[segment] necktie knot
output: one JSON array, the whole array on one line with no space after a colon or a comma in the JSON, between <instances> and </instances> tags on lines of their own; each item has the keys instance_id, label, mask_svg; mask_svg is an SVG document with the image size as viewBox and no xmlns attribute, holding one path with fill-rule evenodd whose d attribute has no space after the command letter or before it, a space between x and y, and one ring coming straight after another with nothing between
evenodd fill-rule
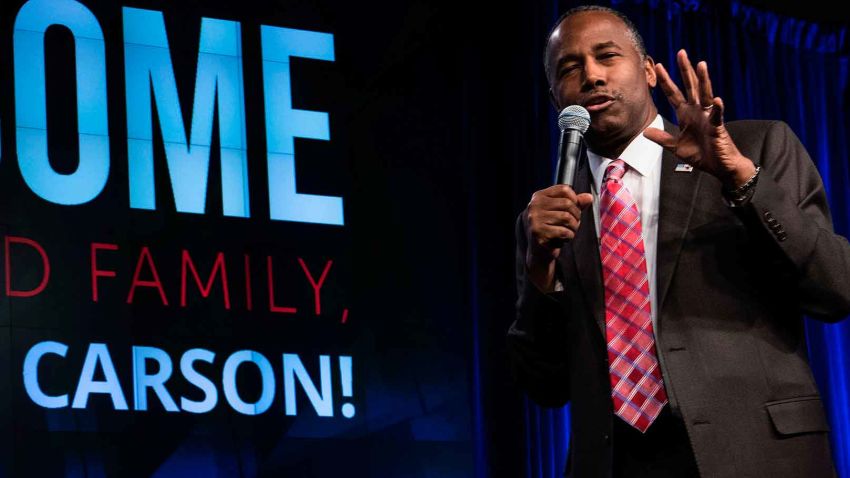
<instances>
[{"instance_id":1,"label":"necktie knot","mask_svg":"<svg viewBox=\"0 0 850 478\"><path fill-rule=\"evenodd\" d=\"M611 162L607 167L603 179L603 183L611 180L618 183L621 181L626 171L626 164L622 159L618 159Z\"/></svg>"}]
</instances>

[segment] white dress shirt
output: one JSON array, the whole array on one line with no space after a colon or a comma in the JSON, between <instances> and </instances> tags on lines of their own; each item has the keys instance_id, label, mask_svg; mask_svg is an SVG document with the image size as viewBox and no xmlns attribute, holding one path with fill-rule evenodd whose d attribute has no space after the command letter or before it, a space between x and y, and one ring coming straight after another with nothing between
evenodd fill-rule
<instances>
[{"instance_id":1,"label":"white dress shirt","mask_svg":"<svg viewBox=\"0 0 850 478\"><path fill-rule=\"evenodd\" d=\"M587 154L592 177L593 213L598 238L600 230L599 193L607 166L616 159L621 159L628 165L622 182L633 197L640 214L649 284L651 315L653 330L657 331L657 306L656 261L660 187L662 147L646 138L641 133L632 141L618 158L604 158L588 150ZM659 114L649 126L664 130L662 118Z\"/></svg>"}]
</instances>

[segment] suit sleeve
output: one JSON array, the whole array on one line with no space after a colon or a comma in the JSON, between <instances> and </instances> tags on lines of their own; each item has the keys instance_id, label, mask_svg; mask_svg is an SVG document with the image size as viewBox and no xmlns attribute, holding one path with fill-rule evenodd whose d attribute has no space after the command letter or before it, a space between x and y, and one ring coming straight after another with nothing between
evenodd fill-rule
<instances>
[{"instance_id":1,"label":"suit sleeve","mask_svg":"<svg viewBox=\"0 0 850 478\"><path fill-rule=\"evenodd\" d=\"M557 407L564 405L569 399L569 367L566 346L566 309L563 302L567 299L563 291L550 294L542 293L527 277L525 259L526 243L524 222L524 214L520 214L516 226L517 249L516 262L516 274L518 294L519 298L516 304L516 317L507 334L507 342L514 378L533 400L542 406Z\"/></svg>"},{"instance_id":2,"label":"suit sleeve","mask_svg":"<svg viewBox=\"0 0 850 478\"><path fill-rule=\"evenodd\" d=\"M834 322L850 314L850 245L846 239L834 232L824 187L820 176L806 150L788 126L782 122L771 122L765 135L760 162L763 169L750 202L744 209L749 223L768 231L762 235L773 242L771 246L792 271L801 312L818 320Z\"/></svg>"}]
</instances>

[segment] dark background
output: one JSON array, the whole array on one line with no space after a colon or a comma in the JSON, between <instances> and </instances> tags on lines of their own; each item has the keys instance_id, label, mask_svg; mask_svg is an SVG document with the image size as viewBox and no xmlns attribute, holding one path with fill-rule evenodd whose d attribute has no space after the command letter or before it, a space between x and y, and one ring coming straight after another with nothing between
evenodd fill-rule
<instances>
[{"instance_id":1,"label":"dark background","mask_svg":"<svg viewBox=\"0 0 850 478\"><path fill-rule=\"evenodd\" d=\"M3 2L0 17L2 160L0 164L0 221L6 234L34 239L46 250L51 262L51 278L44 292L32 298L0 297L0 364L3 402L2 468L9 476L343 476L468 476L473 473L471 327L468 302L467 221L465 177L462 168L462 50L454 19L446 24L445 10L424 5L293 2L133 2L83 1L102 25L106 46L111 170L105 190L90 203L69 207L46 202L27 189L17 165L14 113L12 40L15 15L23 2ZM222 217L216 132L213 140L206 215L175 213L158 124L154 125L157 211L129 209L125 105L123 48L121 9L124 5L163 11L185 124L190 124L201 16L241 22L249 160L251 219ZM344 196L345 227L269 221L263 101L263 93L260 48L260 24L333 33L336 61L292 60L293 108L329 112L331 141L296 140L298 192ZM216 351L215 364L198 367L219 386L219 405L208 414L168 413L150 392L148 412L114 411L108 396L92 395L85 410L39 408L25 395L21 373L23 357L34 343L52 339L70 346L66 359L45 359L39 371L47 394L73 393L88 343L107 343L129 405L133 409L131 345L147 345L167 350L175 368L167 387L176 401L182 392L201 398L179 373L179 356L192 347ZM50 162L58 172L72 173L77 165L75 60L72 35L64 27L53 27L45 34ZM228 354L244 348L260 352L272 362L277 381L274 405L260 416L242 416L226 405L220 385L221 366ZM317 381L319 354L332 355L335 418L318 418L300 392L298 417L284 415L280 354L298 353ZM187 249L205 279L219 250L224 253L230 282L232 308L225 310L219 281L208 299L202 299L190 278L187 308L179 305L181 250ZM141 247L149 247L170 304L164 307L155 288L137 288L133 305L125 302ZM24 247L13 246L11 281L18 290L34 287L41 275L38 258ZM353 356L355 418L341 417L338 355ZM89 243L116 243L120 250L99 252L98 267L118 271L115 279L101 279L97 304L90 299ZM317 279L328 259L334 261L322 291L322 315L313 314L313 295L296 259L303 258ZM298 308L296 315L272 314L267 309L266 256L274 258L276 304ZM249 365L240 375L242 398L253 402L258 396L258 376ZM242 276L245 253L252 264L253 310L247 311Z\"/></svg>"}]
</instances>

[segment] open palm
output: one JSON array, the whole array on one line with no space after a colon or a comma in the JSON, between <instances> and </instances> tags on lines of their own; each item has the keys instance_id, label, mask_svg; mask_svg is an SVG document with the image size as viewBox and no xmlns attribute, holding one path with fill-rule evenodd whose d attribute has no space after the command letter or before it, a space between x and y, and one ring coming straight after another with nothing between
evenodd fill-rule
<instances>
[{"instance_id":1,"label":"open palm","mask_svg":"<svg viewBox=\"0 0 850 478\"><path fill-rule=\"evenodd\" d=\"M742 156L726 130L723 119L724 104L721 98L714 97L706 63L700 61L695 72L684 49L677 53L677 60L683 80L685 95L671 79L663 65L659 64L655 65L660 85L671 106L675 110L680 130L676 136L655 128L649 128L644 132L645 136L673 153L681 160L713 175L731 187L735 187L741 177L746 178L748 166L753 163Z\"/></svg>"}]
</instances>

